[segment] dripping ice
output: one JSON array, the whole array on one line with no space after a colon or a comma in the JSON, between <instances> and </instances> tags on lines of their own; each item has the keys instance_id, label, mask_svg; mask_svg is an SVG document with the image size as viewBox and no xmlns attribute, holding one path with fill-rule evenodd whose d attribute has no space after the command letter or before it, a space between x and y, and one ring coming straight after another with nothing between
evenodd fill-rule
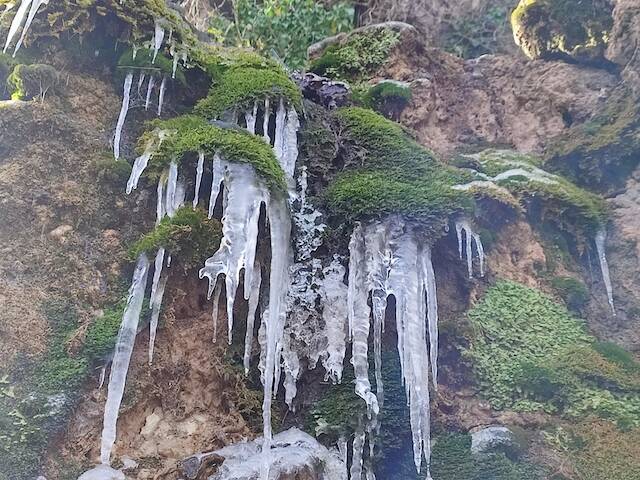
<instances>
[{"instance_id":1,"label":"dripping ice","mask_svg":"<svg viewBox=\"0 0 640 480\"><path fill-rule=\"evenodd\" d=\"M475 245L475 249L479 262L480 276L484 278L484 264L485 258L483 245L479 234L473 231L469 221L465 219L456 221L455 226L458 245L459 258L463 260L463 244L464 246L464 257L466 258L467 264L468 275L470 279L473 278L473 261L472 244Z\"/></svg>"},{"instance_id":2,"label":"dripping ice","mask_svg":"<svg viewBox=\"0 0 640 480\"><path fill-rule=\"evenodd\" d=\"M605 244L606 242L606 230L602 229L597 232L595 239L595 243L604 284L609 305L614 316L616 314L613 297L613 293L608 264L606 256Z\"/></svg>"},{"instance_id":3,"label":"dripping ice","mask_svg":"<svg viewBox=\"0 0 640 480\"><path fill-rule=\"evenodd\" d=\"M128 72L125 77L123 91L123 97L122 104L115 131L113 144L115 160L120 157L120 146L121 134L129 108L130 100L130 94L133 77L133 72Z\"/></svg>"}]
</instances>

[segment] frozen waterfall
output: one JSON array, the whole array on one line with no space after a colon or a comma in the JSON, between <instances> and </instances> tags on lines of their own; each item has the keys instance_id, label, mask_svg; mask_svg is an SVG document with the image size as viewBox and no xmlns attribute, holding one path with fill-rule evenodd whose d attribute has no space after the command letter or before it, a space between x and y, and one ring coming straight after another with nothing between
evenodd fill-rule
<instances>
[{"instance_id":1,"label":"frozen waterfall","mask_svg":"<svg viewBox=\"0 0 640 480\"><path fill-rule=\"evenodd\" d=\"M469 221L465 219L456 221L455 225L458 244L459 258L463 259L463 243L464 245L464 256L466 257L468 274L469 278L473 278L473 261L472 244L474 245L479 262L480 276L484 278L484 250L480 236L480 235L473 231Z\"/></svg>"},{"instance_id":2,"label":"frozen waterfall","mask_svg":"<svg viewBox=\"0 0 640 480\"><path fill-rule=\"evenodd\" d=\"M595 243L603 279L609 304L613 315L616 315L613 297L613 293L608 264L606 256L605 244L606 242L606 230L603 229L598 231L595 238Z\"/></svg>"}]
</instances>

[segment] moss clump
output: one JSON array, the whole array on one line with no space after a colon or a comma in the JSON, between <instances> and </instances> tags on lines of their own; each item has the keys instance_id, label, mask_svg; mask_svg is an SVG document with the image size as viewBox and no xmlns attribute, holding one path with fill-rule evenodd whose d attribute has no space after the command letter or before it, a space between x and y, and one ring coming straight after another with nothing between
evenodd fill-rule
<instances>
[{"instance_id":1,"label":"moss clump","mask_svg":"<svg viewBox=\"0 0 640 480\"><path fill-rule=\"evenodd\" d=\"M208 219L206 212L200 209L195 210L190 207L183 207L178 209L173 217L166 217L149 233L142 236L129 250L130 257L135 258L142 253L153 254L161 247L165 248L186 268L193 268L199 266L219 247L221 236L221 223L215 219Z\"/></svg>"},{"instance_id":2,"label":"moss clump","mask_svg":"<svg viewBox=\"0 0 640 480\"><path fill-rule=\"evenodd\" d=\"M576 237L592 237L607 221L607 206L600 196L580 188L561 176L551 174L540 169L542 159L508 150L489 149L475 154L462 156L456 160L458 165L469 167L485 175L499 178L493 181L498 185L505 188L519 199L528 212L538 220L554 222L561 230L571 233ZM508 176L500 179L498 176L512 170L520 170L521 174Z\"/></svg>"},{"instance_id":3,"label":"moss clump","mask_svg":"<svg viewBox=\"0 0 640 480\"><path fill-rule=\"evenodd\" d=\"M593 415L614 420L622 424L640 425L640 374L624 368L600 354L593 344L593 338L586 334L582 321L572 317L567 310L536 290L511 282L501 281L489 290L483 300L469 312L470 321L476 332L467 353L473 364L482 390L495 408L512 408L518 410L544 410L548 412L558 412L571 417L582 417Z\"/></svg>"},{"instance_id":4,"label":"moss clump","mask_svg":"<svg viewBox=\"0 0 640 480\"><path fill-rule=\"evenodd\" d=\"M374 110L382 114L391 119L398 120L400 115L411 99L412 93L408 83L390 80L385 80L367 89L358 96L354 90L354 99L363 106Z\"/></svg>"},{"instance_id":5,"label":"moss clump","mask_svg":"<svg viewBox=\"0 0 640 480\"><path fill-rule=\"evenodd\" d=\"M133 55L133 49L129 48L120 57L117 65L120 77L123 77L127 72L144 73L148 75L163 75L171 78L172 74L173 66L172 60L166 57L160 52L156 57L155 62L152 63L153 55L153 51L149 49L143 48L138 49L134 60ZM178 65L176 69L175 79L184 85L187 85L183 67Z\"/></svg>"},{"instance_id":6,"label":"moss clump","mask_svg":"<svg viewBox=\"0 0 640 480\"><path fill-rule=\"evenodd\" d=\"M400 33L388 28L379 28L356 31L349 35L344 41L331 45L325 49L321 56L311 62L309 70L320 75L324 75L334 78L356 81L370 77L387 62L391 50L400 42Z\"/></svg>"},{"instance_id":7,"label":"moss clump","mask_svg":"<svg viewBox=\"0 0 640 480\"><path fill-rule=\"evenodd\" d=\"M282 67L273 61L264 58L254 53L232 50L231 53L223 54L216 50L200 55L205 70L212 78L212 84L208 95L196 105L195 112L208 119L219 119L224 114L235 109L241 111L253 108L254 102L263 101L267 98L275 100L282 98L288 101L298 110L301 106L301 95L299 89L292 81Z\"/></svg>"},{"instance_id":8,"label":"moss clump","mask_svg":"<svg viewBox=\"0 0 640 480\"><path fill-rule=\"evenodd\" d=\"M125 298L114 306L105 310L103 314L92 323L89 327L86 334L84 344L84 352L87 357L93 360L101 359L106 357L111 354L115 345L116 338L122 321L122 315L127 302Z\"/></svg>"},{"instance_id":9,"label":"moss clump","mask_svg":"<svg viewBox=\"0 0 640 480\"><path fill-rule=\"evenodd\" d=\"M555 277L551 279L551 285L558 293L562 298L569 309L573 311L580 312L584 307L589 297L589 293L584 283L572 277Z\"/></svg>"},{"instance_id":10,"label":"moss clump","mask_svg":"<svg viewBox=\"0 0 640 480\"><path fill-rule=\"evenodd\" d=\"M149 140L149 135L155 135L159 131L165 131L169 133L150 161L146 174L154 178L158 177L171 161L182 161L187 154L201 152L211 156L218 152L226 161L250 163L272 191L277 192L286 192L284 173L274 155L272 148L260 138L240 128L227 128L210 124L202 118L194 115L186 115L166 120L157 120L150 123L151 129L138 141L141 151Z\"/></svg>"},{"instance_id":11,"label":"moss clump","mask_svg":"<svg viewBox=\"0 0 640 480\"><path fill-rule=\"evenodd\" d=\"M589 59L602 58L613 23L612 14L612 4L607 0L521 0L512 13L511 22L516 42L530 58L552 58L560 54L577 59Z\"/></svg>"},{"instance_id":12,"label":"moss clump","mask_svg":"<svg viewBox=\"0 0 640 480\"><path fill-rule=\"evenodd\" d=\"M19 100L32 99L36 97L44 98L47 93L58 84L59 77L57 70L52 66L44 64L32 64L30 65L18 64L13 69L7 80L7 85L12 99Z\"/></svg>"},{"instance_id":13,"label":"moss clump","mask_svg":"<svg viewBox=\"0 0 640 480\"><path fill-rule=\"evenodd\" d=\"M591 120L571 129L564 135L557 138L548 149L545 162L551 167L565 174L577 184L600 189L610 186L622 186L627 177L636 166L640 157L640 109L637 97L625 89L618 89L607 101L607 105Z\"/></svg>"},{"instance_id":14,"label":"moss clump","mask_svg":"<svg viewBox=\"0 0 640 480\"><path fill-rule=\"evenodd\" d=\"M338 175L326 192L327 203L333 212L344 216L350 220L383 216L396 213L418 221L426 227L432 227L443 221L453 213L472 208L472 200L466 193L454 190L450 187L469 179L464 172L445 165L436 160L432 154L408 136L401 126L372 111L356 107L339 109L336 115L342 132L346 171Z\"/></svg>"},{"instance_id":15,"label":"moss clump","mask_svg":"<svg viewBox=\"0 0 640 480\"><path fill-rule=\"evenodd\" d=\"M93 165L98 179L100 183L109 185L115 187L123 187L131 173L132 165L125 161L114 161L113 154L111 151L106 151L98 154L97 158L94 160Z\"/></svg>"}]
</instances>

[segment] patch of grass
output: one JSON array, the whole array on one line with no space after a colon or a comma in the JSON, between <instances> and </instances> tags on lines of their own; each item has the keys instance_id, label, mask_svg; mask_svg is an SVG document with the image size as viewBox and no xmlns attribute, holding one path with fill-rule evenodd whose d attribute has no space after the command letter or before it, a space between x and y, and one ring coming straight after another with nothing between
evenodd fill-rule
<instances>
[{"instance_id":1,"label":"patch of grass","mask_svg":"<svg viewBox=\"0 0 640 480\"><path fill-rule=\"evenodd\" d=\"M150 129L139 139L139 149L142 150L149 140L149 136L163 130L169 133L150 161L145 174L152 178L157 178L173 159L179 162L188 154L194 154L202 152L209 156L219 153L225 160L233 162L243 162L250 163L272 191L283 193L287 190L283 171L274 155L273 150L263 139L249 133L243 129L223 128L210 124L201 117L190 115L185 115L166 120L156 120L150 123Z\"/></svg>"},{"instance_id":2,"label":"patch of grass","mask_svg":"<svg viewBox=\"0 0 640 480\"><path fill-rule=\"evenodd\" d=\"M206 258L218 249L222 235L220 222L215 219L208 219L205 211L201 209L194 210L188 205L177 210L173 217L166 217L150 232L142 236L129 250L130 258L136 258L143 252L153 256L160 247L166 248L186 269L201 266Z\"/></svg>"},{"instance_id":3,"label":"patch of grass","mask_svg":"<svg viewBox=\"0 0 640 480\"><path fill-rule=\"evenodd\" d=\"M381 28L352 32L345 41L328 46L320 57L311 62L309 70L315 73L333 78L355 81L370 77L381 67L385 64L392 50L398 43L400 39L399 33L387 28Z\"/></svg>"}]
</instances>

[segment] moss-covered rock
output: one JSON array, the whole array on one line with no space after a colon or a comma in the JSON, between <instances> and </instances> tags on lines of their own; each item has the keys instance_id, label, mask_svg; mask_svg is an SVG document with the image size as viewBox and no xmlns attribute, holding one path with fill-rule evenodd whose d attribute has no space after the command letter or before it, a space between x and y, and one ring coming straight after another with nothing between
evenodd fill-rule
<instances>
[{"instance_id":1,"label":"moss-covered rock","mask_svg":"<svg viewBox=\"0 0 640 480\"><path fill-rule=\"evenodd\" d=\"M59 80L58 71L52 66L45 64L29 64L31 65L18 64L13 69L7 80L7 85L12 99L19 100L23 100L32 99L38 97L44 99L48 92L55 88Z\"/></svg>"},{"instance_id":2,"label":"moss-covered rock","mask_svg":"<svg viewBox=\"0 0 640 480\"><path fill-rule=\"evenodd\" d=\"M399 120L401 113L411 100L411 89L409 83L392 80L384 80L371 87L364 87L359 90L354 89L354 100L363 106L374 110L393 120Z\"/></svg>"},{"instance_id":3,"label":"moss-covered rock","mask_svg":"<svg viewBox=\"0 0 640 480\"><path fill-rule=\"evenodd\" d=\"M608 0L521 0L512 13L511 22L516 42L530 59L551 58L561 55L580 60L602 59L613 23L612 14L612 3Z\"/></svg>"},{"instance_id":4,"label":"moss-covered rock","mask_svg":"<svg viewBox=\"0 0 640 480\"><path fill-rule=\"evenodd\" d=\"M327 46L319 57L311 61L309 70L320 75L328 76L332 78L356 81L371 77L386 63L392 50L400 41L401 33L391 28L387 28L382 23L379 28L375 26L354 31L350 34Z\"/></svg>"},{"instance_id":5,"label":"moss-covered rock","mask_svg":"<svg viewBox=\"0 0 640 480\"><path fill-rule=\"evenodd\" d=\"M184 160L187 154L196 154L202 152L209 156L219 153L225 160L233 162L243 162L250 163L272 191L277 192L286 192L286 185L283 172L271 148L263 139L249 133L245 129L210 124L204 118L193 115L186 115L166 120L157 120L150 123L150 129L139 139L139 149L143 150L148 143L150 135L155 135L160 131L164 131L168 134L150 161L145 174L156 179L173 160L180 162Z\"/></svg>"},{"instance_id":6,"label":"moss-covered rock","mask_svg":"<svg viewBox=\"0 0 640 480\"><path fill-rule=\"evenodd\" d=\"M154 254L161 247L166 248L176 260L186 268L193 268L201 266L208 257L218 249L222 235L220 222L215 219L208 219L206 212L200 209L193 209L189 207L182 207L176 211L174 217L166 217L157 225L153 231L142 236L130 249L130 255L133 259L141 253Z\"/></svg>"},{"instance_id":7,"label":"moss-covered rock","mask_svg":"<svg viewBox=\"0 0 640 480\"><path fill-rule=\"evenodd\" d=\"M602 190L623 185L628 175L638 164L640 157L640 112L638 100L631 92L623 88L613 93L607 100L606 106L589 121L579 125L553 140L547 151L545 163L555 170L560 171L577 184Z\"/></svg>"},{"instance_id":8,"label":"moss-covered rock","mask_svg":"<svg viewBox=\"0 0 640 480\"><path fill-rule=\"evenodd\" d=\"M352 220L381 217L395 213L420 222L426 229L441 225L452 214L473 208L473 201L467 193L451 189L453 185L465 182L470 177L462 171L439 162L433 154L415 142L401 126L372 111L357 107L339 109L336 114L342 136L345 161L345 171L338 175L326 192L327 203L333 212Z\"/></svg>"}]
</instances>

